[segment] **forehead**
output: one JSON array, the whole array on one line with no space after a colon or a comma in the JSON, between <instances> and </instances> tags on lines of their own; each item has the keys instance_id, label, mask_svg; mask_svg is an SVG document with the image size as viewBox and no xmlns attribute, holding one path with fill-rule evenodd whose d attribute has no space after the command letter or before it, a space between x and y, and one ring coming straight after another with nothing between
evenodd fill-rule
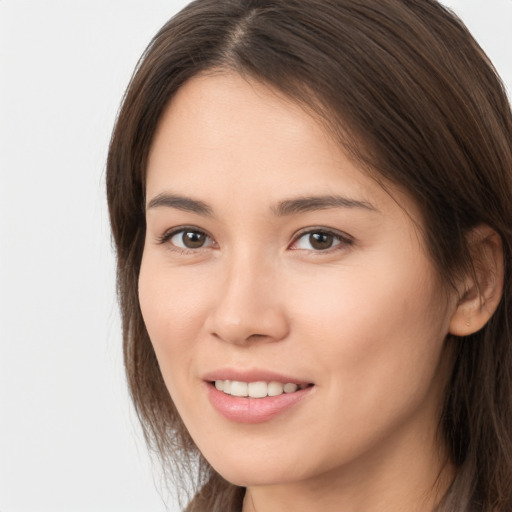
<instances>
[{"instance_id":1,"label":"forehead","mask_svg":"<svg viewBox=\"0 0 512 512\"><path fill-rule=\"evenodd\" d=\"M228 72L197 76L185 84L175 95L162 116L152 144L148 162L147 184L147 198L169 191L200 196L214 201L217 196L227 198L232 203L238 201L247 208L247 200L260 200L277 203L285 197L339 193L373 204L384 213L398 209L419 221L419 213L411 198L397 187L388 184L386 190L354 161L321 123L294 101L267 85Z\"/></svg>"},{"instance_id":2,"label":"forehead","mask_svg":"<svg viewBox=\"0 0 512 512\"><path fill-rule=\"evenodd\" d=\"M203 154L234 159L237 151L246 155L239 167L239 171L261 164L264 158L275 159L281 147L283 152L294 148L295 152L287 154L287 159L298 159L315 150L318 159L344 156L337 149L334 141L330 141L326 131L296 103L276 90L258 81L243 78L236 74L227 72L196 76L179 89L164 112L152 145L150 156L150 167L154 162L159 149L164 145L177 157L192 157L190 153ZM249 159L249 156L262 158Z\"/></svg>"}]
</instances>

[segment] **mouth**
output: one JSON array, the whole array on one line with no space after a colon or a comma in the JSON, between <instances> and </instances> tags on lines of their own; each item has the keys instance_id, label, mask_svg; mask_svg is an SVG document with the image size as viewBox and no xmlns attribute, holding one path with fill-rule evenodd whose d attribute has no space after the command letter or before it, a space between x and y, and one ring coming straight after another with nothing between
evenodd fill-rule
<instances>
[{"instance_id":1,"label":"mouth","mask_svg":"<svg viewBox=\"0 0 512 512\"><path fill-rule=\"evenodd\" d=\"M254 424L268 422L289 410L296 410L299 404L308 402L310 398L314 393L316 386L312 383L267 372L238 372L230 370L217 372L205 379L206 389L208 398L214 410L230 422Z\"/></svg>"},{"instance_id":2,"label":"mouth","mask_svg":"<svg viewBox=\"0 0 512 512\"><path fill-rule=\"evenodd\" d=\"M217 390L222 392L227 395L235 397L262 399L262 398L279 396L283 394L290 394L307 388L314 385L311 383L300 383L272 381L268 382L264 381L247 382L227 379L221 380L210 381L210 384L214 386Z\"/></svg>"}]
</instances>

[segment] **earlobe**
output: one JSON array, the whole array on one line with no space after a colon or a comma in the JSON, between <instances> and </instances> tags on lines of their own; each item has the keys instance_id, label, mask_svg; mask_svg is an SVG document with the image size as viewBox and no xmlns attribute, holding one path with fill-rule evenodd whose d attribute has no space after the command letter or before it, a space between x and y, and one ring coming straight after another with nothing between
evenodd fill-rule
<instances>
[{"instance_id":1,"label":"earlobe","mask_svg":"<svg viewBox=\"0 0 512 512\"><path fill-rule=\"evenodd\" d=\"M468 274L461 285L460 298L450 322L449 333L458 336L468 336L483 328L495 312L501 299L503 287L504 271L502 242L500 236L492 229L485 225L480 225L471 231L468 239L474 271Z\"/></svg>"}]
</instances>

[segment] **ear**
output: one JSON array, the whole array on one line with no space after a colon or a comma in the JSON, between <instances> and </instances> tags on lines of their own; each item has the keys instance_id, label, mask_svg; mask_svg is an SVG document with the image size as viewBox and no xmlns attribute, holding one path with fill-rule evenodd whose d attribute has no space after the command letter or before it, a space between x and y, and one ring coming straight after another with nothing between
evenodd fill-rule
<instances>
[{"instance_id":1,"label":"ear","mask_svg":"<svg viewBox=\"0 0 512 512\"><path fill-rule=\"evenodd\" d=\"M473 229L468 236L468 241L474 270L464 277L459 292L460 298L450 322L449 333L458 336L468 336L480 330L492 316L497 308L502 296L504 274L503 251L501 237L491 228L485 225L480 225Z\"/></svg>"}]
</instances>

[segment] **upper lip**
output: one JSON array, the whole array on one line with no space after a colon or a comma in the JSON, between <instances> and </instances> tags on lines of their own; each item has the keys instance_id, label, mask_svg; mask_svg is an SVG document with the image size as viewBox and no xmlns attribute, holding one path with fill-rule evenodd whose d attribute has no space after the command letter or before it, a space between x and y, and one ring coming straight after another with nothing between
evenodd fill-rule
<instances>
[{"instance_id":1,"label":"upper lip","mask_svg":"<svg viewBox=\"0 0 512 512\"><path fill-rule=\"evenodd\" d=\"M203 380L211 382L219 380L227 380L245 382L270 382L293 383L298 385L305 384L312 384L310 380L283 374L263 369L249 369L245 370L229 368L222 368L208 372L203 375Z\"/></svg>"}]
</instances>

